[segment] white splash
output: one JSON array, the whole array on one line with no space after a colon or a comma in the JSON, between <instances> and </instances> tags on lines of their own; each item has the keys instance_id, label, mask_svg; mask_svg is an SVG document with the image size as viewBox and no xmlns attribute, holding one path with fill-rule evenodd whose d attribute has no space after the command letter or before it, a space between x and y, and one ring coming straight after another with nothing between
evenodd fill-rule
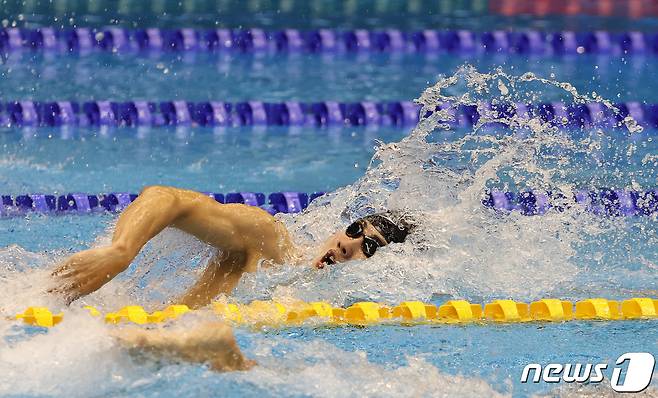
<instances>
[{"instance_id":1,"label":"white splash","mask_svg":"<svg viewBox=\"0 0 658 398\"><path fill-rule=\"evenodd\" d=\"M486 189L553 191L571 198L576 185L560 176L560 168L575 167L577 154L589 153L591 140L577 141L535 116L524 117L504 115L486 107L485 103L541 102L541 96L558 92L568 102L583 103L597 100L614 111L609 101L580 94L570 84L543 79L527 73L519 77L508 75L500 70L487 74L466 66L452 76L441 80L424 92L418 101L424 107L420 114L428 114L410 135L399 142L380 145L365 175L355 183L317 200L302 215L281 215L295 235L309 249L337 229L342 228L351 220L369 213L389 209L405 209L414 214L421 227L404 244L390 245L369 260L336 265L319 272L291 267L246 276L237 290L237 296L246 299L289 295L308 300L325 300L340 304L365 299L393 302L410 299L428 300L434 294L445 294L465 298L514 298L527 300L574 287L572 282L582 270L573 260L576 247L607 229L591 215L576 209L562 212L551 211L540 217L527 217L518 213L500 214L484 207L481 202ZM434 142L432 136L437 131L454 129L447 121L454 120L454 111L465 105L475 105L482 116L470 135L446 142Z\"/></svg>"},{"instance_id":2,"label":"white splash","mask_svg":"<svg viewBox=\"0 0 658 398\"><path fill-rule=\"evenodd\" d=\"M317 340L305 343L286 343L286 358L275 358L273 351L281 342L276 339L258 340L254 353L259 365L248 373L237 373L231 376L239 381L255 383L259 387L272 392L276 395L326 397L342 397L356 395L366 397L437 397L472 396L500 397L505 396L482 379L445 374L419 356L406 358L408 365L396 367L380 365L370 362L364 352L347 352L325 342Z\"/></svg>"},{"instance_id":3,"label":"white splash","mask_svg":"<svg viewBox=\"0 0 658 398\"><path fill-rule=\"evenodd\" d=\"M280 216L303 247L311 249L327 236L359 216L386 209L405 209L412 213L420 226L406 243L386 246L371 259L335 265L319 272L309 267L286 265L244 276L234 295L239 299L294 297L305 300L325 300L341 306L360 299L393 302L415 299L426 300L439 293L476 301L493 298L531 299L563 292L580 292L577 279L585 269L574 258L580 245L615 232L611 224L579 210L551 211L539 217L497 213L481 205L483 194L487 188L549 190L569 196L576 187L561 170L579 165L579 155L587 154L589 161L599 142L595 136L575 140L536 117L503 116L481 104L513 101L539 103L547 91L557 91L569 102L599 101L609 108L613 105L595 95L583 96L571 84L542 79L530 74L512 77L499 70L489 74L465 67L426 90L418 101L426 115L410 135L398 143L380 144L365 175L353 184L316 200L304 214ZM271 356L279 342L259 336L253 353L261 365L251 371L221 377L192 365L173 365L158 369L137 365L108 338L105 326L74 308L65 310L66 321L45 334L27 337L10 322L0 323L0 334L6 340L19 340L0 347L0 371L8 381L0 384L0 394L69 395L119 394L130 389L149 388L164 380L183 380L182 374L193 374L192 380L227 380L297 395L341 396L343 391L356 391L365 396L456 396L493 396L498 392L483 380L445 374L420 357L409 357L406 367L378 366L359 353L346 353L323 341L295 343L284 359ZM156 306L177 295L200 271L213 250L175 230L167 230L148 245L127 273L75 305L92 304L109 311L129 303ZM15 246L0 250L0 308L11 314L27 303L62 308L52 297L42 295L49 271L33 271L56 262L51 254L31 253ZM450 131L453 111L463 105L476 105L482 117L471 133L447 142L435 139L433 134ZM644 273L658 268L649 257ZM631 133L637 132L632 123L623 122ZM109 230L95 244L109 240ZM593 282L587 288L596 291L597 285Z\"/></svg>"}]
</instances>

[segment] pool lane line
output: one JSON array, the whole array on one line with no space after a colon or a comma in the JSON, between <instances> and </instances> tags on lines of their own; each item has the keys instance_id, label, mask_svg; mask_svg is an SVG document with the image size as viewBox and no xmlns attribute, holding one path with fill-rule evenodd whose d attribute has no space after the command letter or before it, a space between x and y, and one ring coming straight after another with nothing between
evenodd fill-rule
<instances>
[{"instance_id":1,"label":"pool lane line","mask_svg":"<svg viewBox=\"0 0 658 398\"><path fill-rule=\"evenodd\" d=\"M323 101L311 102L286 101L280 102L249 101L245 102L203 101L149 101L137 100L120 102L110 101L91 101L85 102L63 101L12 101L0 102L0 126L41 127L75 126L150 127L173 126L305 126L312 127L335 126L415 126L419 120L420 106L412 101L398 101L376 102L372 101L350 102ZM455 126L472 127L481 118L480 111L493 118L508 117L535 118L560 128L576 128L593 126L604 128L620 127L629 116L641 126L658 127L658 104L629 101L615 104L615 112L600 103L572 104L557 102L533 104L515 103L482 103L479 107L474 105L463 105L453 107L446 103L438 105L435 109L445 111L453 120L449 122Z\"/></svg>"},{"instance_id":2,"label":"pool lane line","mask_svg":"<svg viewBox=\"0 0 658 398\"><path fill-rule=\"evenodd\" d=\"M24 50L46 51L59 54L100 52L207 52L274 53L302 52L311 53L354 53L365 52L394 53L516 54L542 56L563 56L587 54L598 54L618 56L658 54L658 32L611 32L603 31L581 32L570 31L548 32L536 30L509 31L501 30L485 32L466 30L435 30L403 31L395 29L367 30L338 30L322 29L305 31L294 29L284 29L268 31L259 28L243 29L195 29L191 28L171 29L150 28L133 30L116 27L59 29L54 27L26 28L0 28L0 50L7 53Z\"/></svg>"},{"instance_id":3,"label":"pool lane line","mask_svg":"<svg viewBox=\"0 0 658 398\"><path fill-rule=\"evenodd\" d=\"M83 309L93 317L101 319L110 324L120 324L131 323L141 325L155 324L174 320L191 312L210 311L232 325L259 327L298 327L303 325L322 326L374 326L379 324L426 325L475 324L501 324L535 322L604 321L658 319L658 299L641 297L618 301L601 298L584 299L577 302L550 298L534 301L529 304L507 299L499 299L483 305L471 303L465 300L449 300L438 306L420 301L405 301L394 306L373 302L357 302L345 308L332 306L329 302L310 302L297 301L289 303L257 300L247 304L224 302L213 302L210 310L192 310L186 305L170 305L164 309L149 313L142 306L132 305L104 314L94 307L85 305ZM63 321L64 313L54 313L46 307L29 307L23 312L12 317L32 326L52 327Z\"/></svg>"},{"instance_id":4,"label":"pool lane line","mask_svg":"<svg viewBox=\"0 0 658 398\"><path fill-rule=\"evenodd\" d=\"M560 193L534 191L510 192L491 190L483 194L482 205L499 212L517 212L528 216L543 215L550 211L564 211L569 208L576 207L599 216L621 217L644 216L658 217L658 188L644 191L605 188L596 190L578 190L568 197ZM56 195L38 194L16 195L0 195L0 216L9 217L35 213L55 215L74 214L95 214L109 212L120 212L139 196L136 193L114 193L102 194L74 193ZM300 192L275 192L268 195L256 192L235 192L226 194L203 192L220 203L242 203L263 208L271 214L282 213L297 213L303 211L312 201L323 197L323 192L308 193Z\"/></svg>"}]
</instances>

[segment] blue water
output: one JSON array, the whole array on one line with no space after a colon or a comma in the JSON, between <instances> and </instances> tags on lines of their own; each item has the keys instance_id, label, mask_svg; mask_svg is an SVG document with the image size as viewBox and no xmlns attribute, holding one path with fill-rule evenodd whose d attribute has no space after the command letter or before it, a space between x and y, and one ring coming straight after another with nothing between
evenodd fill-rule
<instances>
[{"instance_id":1,"label":"blue water","mask_svg":"<svg viewBox=\"0 0 658 398\"><path fill-rule=\"evenodd\" d=\"M584 92L593 91L615 102L634 101L658 102L658 87L653 75L658 63L657 56L612 57L589 55L563 57L503 56L488 54L473 56L453 54L242 54L173 53L153 54L118 54L98 53L64 56L39 52L11 52L5 64L0 64L0 91L2 100L32 99L37 100L167 100L180 99L190 101L212 100L235 101L253 100L272 101L296 100L301 101L364 101L412 100L441 75L451 75L458 66L468 63L486 71L499 66L512 73L534 72L539 75L570 82ZM549 101L556 99L548 95L542 99Z\"/></svg>"},{"instance_id":2,"label":"blue water","mask_svg":"<svg viewBox=\"0 0 658 398\"><path fill-rule=\"evenodd\" d=\"M349 388L364 387L364 393L379 395L384 387L367 378L375 370L394 391L409 383L421 383L425 376L436 383L458 383L458 377L468 378L463 395L488 394L491 390L518 395L551 390L552 385L517 382L526 363L612 362L625 351L658 351L655 322L572 322L564 324L540 324L488 326L442 326L350 328L298 328L260 332L238 328L238 340L247 355L261 363L254 373L213 374L197 365L137 363L109 363L121 376L113 382L97 380L100 395L129 394L175 397L181 394L200 394L210 390L245 396L277 395L282 396L345 395L333 378L352 380ZM408 134L403 130L352 128L291 130L286 128L172 129L91 129L6 129L0 136L4 156L0 168L3 193L87 191L136 191L148 184L169 184L201 190L228 191L250 190L267 192L285 189L303 191L332 190L351 183L364 174L376 141L394 142ZM583 272L577 278L548 295L576 300L588 297L626 298L636 295L654 295L658 288L658 276L642 269L658 262L655 221L645 217L615 219L616 230L578 249L573 260ZM0 248L15 245L47 257L84 249L106 230L115 215L81 216L49 216L30 214L23 218L0 218ZM648 130L634 139L640 149L629 161L623 154L630 140L613 132L598 138L604 143L597 156L564 168L563 180L589 186L629 186L631 179L649 188L656 175L640 165L641 159L656 152L655 132ZM330 372L323 380L334 387L292 376L304 369L308 372ZM37 330L17 327L12 334L12 339L26 340ZM59 388L50 392L56 395L87 391L89 383L77 387ZM455 295L478 303L506 296ZM437 135L436 140L449 141L463 136L464 131ZM27 259L28 268L43 268L43 259ZM72 354L66 363L91 360L84 354ZM480 390L471 378L483 379L489 386L485 393ZM58 367L36 376L47 380ZM263 373L284 381L277 383L263 377ZM438 304L451 296L437 296L434 301ZM597 170L595 158L607 165ZM112 358L113 347L101 353ZM445 380L431 374L438 369ZM466 159L455 159L454 168ZM399 375L407 370L411 376ZM647 239L636 239L646 233Z\"/></svg>"},{"instance_id":3,"label":"blue water","mask_svg":"<svg viewBox=\"0 0 658 398\"><path fill-rule=\"evenodd\" d=\"M408 328L400 327L376 327L368 330L368 338L355 344L355 340L360 340L363 330L350 328L305 330L297 329L274 335L283 336L287 340L305 340L322 339L346 351L362 350L367 353L369 361L386 367L407 365L409 356L418 356L442 370L454 375L466 373L488 379L503 381L509 379L513 380L515 394L520 396L537 390L537 385L518 383L524 367L530 362L543 363L613 363L620 354L627 352L657 351L658 345L655 340L656 321L642 322L578 322L566 324L457 327L425 326ZM630 334L635 335L634 339L623 338Z\"/></svg>"},{"instance_id":4,"label":"blue water","mask_svg":"<svg viewBox=\"0 0 658 398\"><path fill-rule=\"evenodd\" d=\"M139 361L111 342L104 327L74 308L66 310L66 322L47 332L0 319L0 333L7 344L0 351L0 374L9 375L5 389L22 396L176 396L195 395L260 396L432 396L437 395L488 396L497 391L521 396L553 390L554 385L518 383L523 367L528 363L612 362L622 353L636 351L658 352L656 322L577 322L546 324L345 328L311 327L257 330L236 328L237 338L246 355L259 361L259 366L248 372L216 374L198 365ZM613 101L658 102L658 86L654 77L658 57L518 57L400 54L334 55L286 54L123 54L53 55L27 51L14 53L0 66L0 100L215 100L312 101L409 100L465 62L487 72L498 66L517 75L528 71L571 83L583 92L593 91ZM145 185L164 184L205 191L330 191L352 184L365 173L377 142L395 143L410 133L400 128L266 128L0 129L0 194L138 191ZM573 29L578 28L651 29L656 20L625 21L600 18L502 18L485 14L486 2L346 2L339 10L319 2L283 1L275 13L260 1L248 1L249 14L235 1L224 2L225 12L216 19L213 1L121 1L115 9L102 2L74 5L70 2L13 2L0 0L0 18L23 25L156 26L168 27L195 26L334 28L353 27L419 29L424 27ZM592 216L588 221L606 232L578 242L571 257L574 275L558 275L564 264L555 263L555 278L567 278L560 286L517 286L514 297L528 301L547 296L576 300L591 297L622 299L634 296L658 296L658 228L655 217L605 219ZM551 181L588 189L604 187L655 190L658 145L654 128L631 136L617 129L584 132L567 131L576 141L591 140L589 151L558 154L571 162L562 164L544 155L544 165L559 168ZM2 284L15 279L31 285L30 273L48 267L61 256L88 247L107 232L116 215L105 214L90 216L29 214L23 217L0 218L0 264L9 271L0 274ZM381 270L340 268L310 279L318 290L332 286L331 277L348 275L338 286L355 293L339 304L378 297L381 292L360 290L363 277L374 281L392 271L383 264ZM110 310L120 301L138 297L158 301L142 287L154 278L133 279L137 266L119 280L119 288L91 301ZM439 291L430 299L437 304L454 297L480 302L509 297L484 289L482 293L457 270L444 278L457 288L449 292ZM455 170L469 167L470 156L488 147L486 141L455 156L434 160ZM412 292L427 281L413 270L393 269ZM532 188L514 185L514 179L502 172L493 187L510 190ZM432 142L451 142L462 138L467 131L437 132ZM538 272L530 267L496 277L518 280L518 274ZM0 307L25 298L3 294ZM162 275L177 284L180 275L170 268ZM182 260L175 266L187 272L198 269ZM281 278L279 289L285 292L295 281ZM561 99L550 92L541 94L541 102ZM546 243L539 240L517 250L535 249ZM480 132L500 136L509 133L495 128ZM515 216L490 213L504 222ZM488 258L477 268L486 275ZM168 247L154 245L150 253ZM140 259L138 266L154 265ZM414 18L399 18L401 11ZM395 300L409 298L402 292ZM273 295L265 290L254 295Z\"/></svg>"},{"instance_id":5,"label":"blue water","mask_svg":"<svg viewBox=\"0 0 658 398\"><path fill-rule=\"evenodd\" d=\"M3 193L17 194L23 192L115 192L138 192L146 185L165 184L212 192L235 192L246 191L261 192L298 191L305 192L330 191L355 181L367 168L377 140L389 142L400 140L406 132L400 129L382 128L372 129L344 127L320 130L313 127L302 127L298 129L276 128L229 128L223 129L183 128L176 129L162 128L93 130L75 129L64 132L60 129L4 130L0 137L4 158L0 163L0 181Z\"/></svg>"},{"instance_id":6,"label":"blue water","mask_svg":"<svg viewBox=\"0 0 658 398\"><path fill-rule=\"evenodd\" d=\"M408 134L410 130L388 127L343 127L321 128L304 126L292 128L281 127L167 128L8 128L0 130L0 145L3 149L3 158L0 162L0 192L4 194L90 192L140 192L145 185L173 185L206 192L276 192L281 191L328 192L352 183L362 176L368 166L377 142L397 142ZM647 158L658 151L655 128L630 136L619 130L610 130L604 134L575 132L565 132L581 139L592 139L595 146L586 153L567 154L578 160L561 167L561 174L555 176L556 180L575 184L580 189L594 189L607 187L637 189L634 183L649 190L655 183L655 172ZM469 130L457 129L450 132L438 132L432 136L431 142L449 142L463 137ZM461 157L453 159L436 159L455 167L467 167L471 153L465 152ZM490 187L518 191L535 187L516 186L503 175L500 182ZM489 130L490 134L506 135L510 132L501 128ZM633 155L627 155L629 144L635 147Z\"/></svg>"}]
</instances>

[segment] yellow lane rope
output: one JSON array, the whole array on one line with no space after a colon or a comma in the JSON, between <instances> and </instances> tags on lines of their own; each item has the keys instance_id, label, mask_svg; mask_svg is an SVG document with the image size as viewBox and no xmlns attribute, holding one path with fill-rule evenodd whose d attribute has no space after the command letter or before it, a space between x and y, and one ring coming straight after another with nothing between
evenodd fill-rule
<instances>
[{"instance_id":1,"label":"yellow lane rope","mask_svg":"<svg viewBox=\"0 0 658 398\"><path fill-rule=\"evenodd\" d=\"M359 325L364 326L382 323L395 323L408 325L419 324L513 323L526 322L583 320L622 320L658 318L658 299L646 298L632 298L620 302L597 297L576 302L554 299L542 299L529 304L510 300L497 300L483 305L471 303L465 300L450 300L439 306L418 301L405 301L393 307L373 302L358 302L346 308L332 307L329 303L323 302L284 304L274 301L254 301L246 305L233 303L215 302L211 307L214 313L230 323L238 325L261 325L282 327L299 325L306 321L312 321L316 324L339 325ZM154 324L171 320L191 311L186 305L171 305L163 310L149 313L141 306L132 305L124 307L116 312L106 313L102 318L109 324L132 323L141 325ZM54 314L46 307L29 307L26 311L15 316L26 324L43 327L54 327L63 320L63 313ZM94 307L84 306L93 317L101 317L101 313Z\"/></svg>"}]
</instances>

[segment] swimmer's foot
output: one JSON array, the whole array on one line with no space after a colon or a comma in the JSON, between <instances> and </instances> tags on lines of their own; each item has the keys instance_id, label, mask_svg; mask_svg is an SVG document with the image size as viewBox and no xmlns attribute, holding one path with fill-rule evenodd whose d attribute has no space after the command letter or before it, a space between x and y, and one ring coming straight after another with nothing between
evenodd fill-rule
<instances>
[{"instance_id":1,"label":"swimmer's foot","mask_svg":"<svg viewBox=\"0 0 658 398\"><path fill-rule=\"evenodd\" d=\"M237 345L231 328L220 322L211 322L197 326L190 330L166 329L158 329L150 330L133 328L114 331L112 334L122 345L159 356L199 363L207 363L213 370L222 371L246 370L254 366L255 362L244 357Z\"/></svg>"}]
</instances>

